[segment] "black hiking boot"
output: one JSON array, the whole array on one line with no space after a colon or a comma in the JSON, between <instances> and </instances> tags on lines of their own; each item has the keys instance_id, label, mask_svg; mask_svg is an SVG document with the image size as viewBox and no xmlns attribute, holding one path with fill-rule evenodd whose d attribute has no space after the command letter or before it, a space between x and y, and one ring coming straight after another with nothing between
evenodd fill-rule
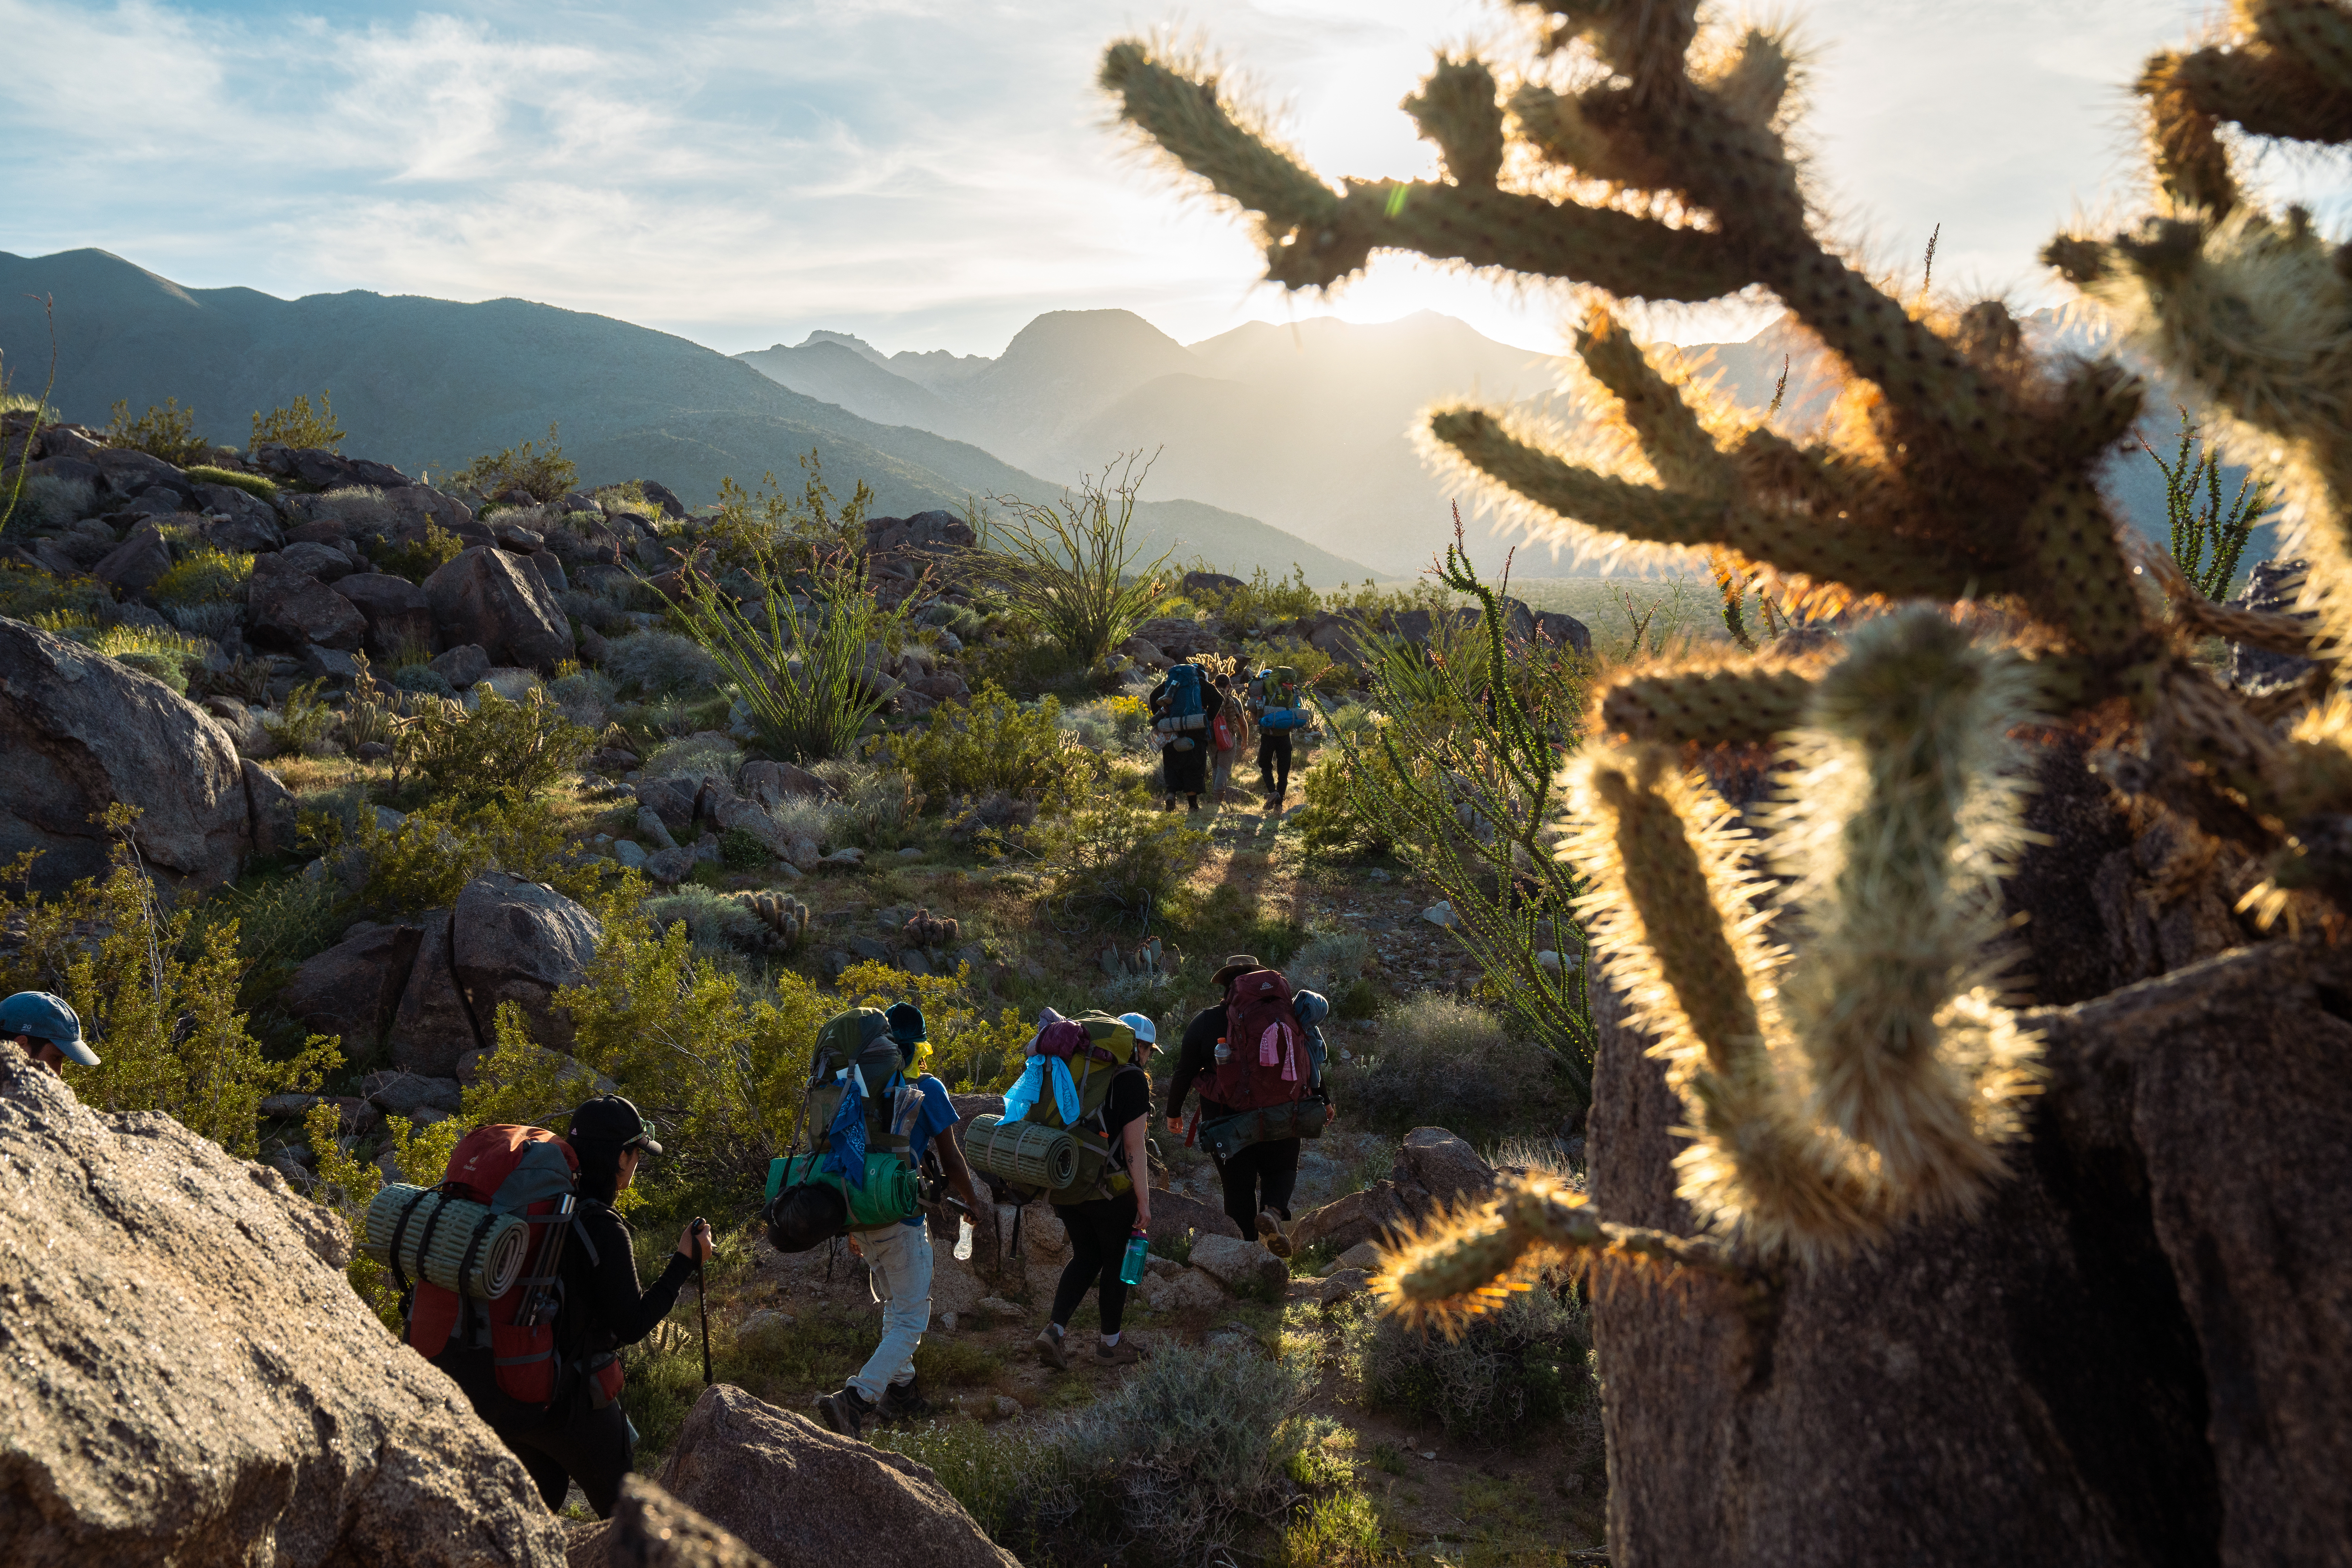
<instances>
[{"instance_id":1,"label":"black hiking boot","mask_svg":"<svg viewBox=\"0 0 2352 1568\"><path fill-rule=\"evenodd\" d=\"M887 1386L878 1405L880 1415L884 1420L906 1420L931 1414L933 1406L920 1392L919 1374L902 1384L895 1384Z\"/></svg>"},{"instance_id":2,"label":"black hiking boot","mask_svg":"<svg viewBox=\"0 0 2352 1568\"><path fill-rule=\"evenodd\" d=\"M875 1418L877 1407L866 1400L854 1385L845 1385L838 1393L818 1397L814 1403L820 1421L833 1431L855 1439L862 1439L864 1425Z\"/></svg>"}]
</instances>

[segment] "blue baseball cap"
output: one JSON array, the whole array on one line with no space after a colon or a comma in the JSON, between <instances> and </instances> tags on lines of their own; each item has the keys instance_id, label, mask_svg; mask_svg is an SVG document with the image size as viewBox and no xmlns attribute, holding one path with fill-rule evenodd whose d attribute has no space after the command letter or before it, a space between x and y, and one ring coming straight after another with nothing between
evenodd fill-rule
<instances>
[{"instance_id":1,"label":"blue baseball cap","mask_svg":"<svg viewBox=\"0 0 2352 1568\"><path fill-rule=\"evenodd\" d=\"M0 1037L27 1036L55 1045L69 1061L87 1067L97 1067L100 1059L84 1040L78 1015L65 1000L50 993L27 991L16 994L0 1002Z\"/></svg>"}]
</instances>

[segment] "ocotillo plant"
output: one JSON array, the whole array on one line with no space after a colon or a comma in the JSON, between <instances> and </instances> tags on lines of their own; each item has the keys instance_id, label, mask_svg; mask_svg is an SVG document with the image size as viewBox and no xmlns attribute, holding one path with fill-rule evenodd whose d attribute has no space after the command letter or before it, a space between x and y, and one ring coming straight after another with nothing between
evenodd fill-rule
<instances>
[{"instance_id":1,"label":"ocotillo plant","mask_svg":"<svg viewBox=\"0 0 2352 1568\"><path fill-rule=\"evenodd\" d=\"M1575 847L1601 954L1666 1052L1699 1135L1683 1159L1683 1190L1729 1257L1825 1258L1911 1215L1968 1208L1995 1178L2034 1063L1985 976L1992 883L2016 830L2000 739L2018 719L2101 708L2136 719L2134 785L2263 862L2260 908L2328 920L2352 892L2352 698L2335 696L2286 737L2190 660L2190 639L2209 632L2309 654L2299 622L2217 608L2159 555L2142 563L2094 481L2142 412L2142 385L2114 360L2040 361L2000 300L1953 302L1872 276L1822 237L1786 135L1796 56L1775 27L1703 34L1696 0L1540 0L1538 57L1508 89L1485 60L1444 58L1403 108L1443 156L1438 179L1326 182L1276 143L1209 68L1136 40L1108 49L1100 81L1147 141L1254 217L1273 280L1295 289L1337 286L1387 247L1654 300L1705 300L1760 285L1830 352L1846 384L1818 433L1792 439L1648 356L1603 302L1575 336L1598 421L1576 438L1466 403L1428 416L1428 447L1508 510L1555 537L1711 552L1807 609L1927 600L1853 637L1839 664L1775 656L1623 672L1596 694L1593 741L1574 777ZM2312 546L2326 653L2352 631L2352 542L2342 499L2352 468L2339 384L2352 374L2347 270L2303 217L2247 211L2213 131L2224 117L2258 134L2352 137L2352 16L2313 0L2247 0L2231 46L2158 61L2143 81L2172 210L2127 239L2060 241L2053 262L2139 320L2142 341L2243 423L2224 440L2286 442L2287 495ZM1392 1300L1452 1305L1546 1247L1605 1245L1554 1212L1568 1199L1525 1193L1444 1225L1390 1272ZM1677 764L1679 745L1784 742L1801 777L1764 845L1742 841ZM1748 857L1758 849L1798 887L1800 962L1769 946ZM2007 651L1976 647L1936 605L1989 600L2009 633Z\"/></svg>"}]
</instances>

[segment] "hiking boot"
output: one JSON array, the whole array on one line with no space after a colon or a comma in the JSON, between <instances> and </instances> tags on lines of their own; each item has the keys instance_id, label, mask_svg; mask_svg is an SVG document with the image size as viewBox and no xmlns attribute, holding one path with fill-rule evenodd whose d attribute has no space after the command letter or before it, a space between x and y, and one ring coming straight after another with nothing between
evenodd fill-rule
<instances>
[{"instance_id":1,"label":"hiking boot","mask_svg":"<svg viewBox=\"0 0 2352 1568\"><path fill-rule=\"evenodd\" d=\"M845 1385L838 1393L816 1398L815 1405L819 1419L831 1430L855 1439L862 1439L864 1425L875 1418L877 1407L870 1402L853 1385Z\"/></svg>"},{"instance_id":2,"label":"hiking boot","mask_svg":"<svg viewBox=\"0 0 2352 1568\"><path fill-rule=\"evenodd\" d=\"M1055 1326L1050 1324L1041 1331L1033 1342L1038 1353L1041 1363L1060 1370L1067 1370L1068 1363L1063 1341L1063 1332Z\"/></svg>"},{"instance_id":3,"label":"hiking boot","mask_svg":"<svg viewBox=\"0 0 2352 1568\"><path fill-rule=\"evenodd\" d=\"M910 1378L905 1383L887 1385L877 1407L883 1419L888 1420L908 1419L929 1414L933 1407L920 1391L919 1376Z\"/></svg>"},{"instance_id":4,"label":"hiking boot","mask_svg":"<svg viewBox=\"0 0 2352 1568\"><path fill-rule=\"evenodd\" d=\"M1196 814L1200 811L1200 802L1198 796L1189 796L1188 801L1188 813Z\"/></svg>"},{"instance_id":5,"label":"hiking boot","mask_svg":"<svg viewBox=\"0 0 2352 1568\"><path fill-rule=\"evenodd\" d=\"M1095 1363L1100 1366L1119 1366L1134 1364L1149 1358L1150 1352L1131 1337L1123 1335L1116 1346L1098 1342L1094 1355Z\"/></svg>"},{"instance_id":6,"label":"hiking boot","mask_svg":"<svg viewBox=\"0 0 2352 1568\"><path fill-rule=\"evenodd\" d=\"M1162 809L1163 813L1172 812L1174 808L1174 801L1172 796L1167 798L1163 803Z\"/></svg>"},{"instance_id":7,"label":"hiking boot","mask_svg":"<svg viewBox=\"0 0 2352 1568\"><path fill-rule=\"evenodd\" d=\"M1293 1246L1285 1230L1283 1222L1270 1210L1262 1210L1256 1219L1255 1227L1265 1246L1273 1256L1286 1259L1292 1256Z\"/></svg>"}]
</instances>

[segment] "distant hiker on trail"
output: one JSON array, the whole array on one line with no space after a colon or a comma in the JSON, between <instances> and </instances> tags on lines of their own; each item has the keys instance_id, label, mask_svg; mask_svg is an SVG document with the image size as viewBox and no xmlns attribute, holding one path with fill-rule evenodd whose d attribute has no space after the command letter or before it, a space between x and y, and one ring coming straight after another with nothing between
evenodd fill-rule
<instances>
[{"instance_id":1,"label":"distant hiker on trail","mask_svg":"<svg viewBox=\"0 0 2352 1568\"><path fill-rule=\"evenodd\" d=\"M86 1067L97 1067L100 1059L84 1040L77 1014L66 1001L51 993L26 991L12 994L0 1003L0 1034L36 1064L60 1079L59 1067L68 1062Z\"/></svg>"},{"instance_id":2,"label":"distant hiker on trail","mask_svg":"<svg viewBox=\"0 0 2352 1568\"><path fill-rule=\"evenodd\" d=\"M1192 1132L1210 1151L1222 1180L1225 1210L1245 1237L1255 1234L1277 1258L1291 1256L1287 1230L1302 1137L1316 1136L1337 1117L1321 1082L1325 1047L1319 1025L1328 1013L1328 1003L1317 992L1292 992L1286 980L1249 955L1233 955L1212 977L1225 1000L1197 1014L1185 1029L1168 1097L1168 1129L1175 1136L1186 1135L1181 1113L1186 1095L1198 1087L1201 1100Z\"/></svg>"},{"instance_id":3,"label":"distant hiker on trail","mask_svg":"<svg viewBox=\"0 0 2352 1568\"><path fill-rule=\"evenodd\" d=\"M1172 811L1176 795L1181 794L1188 798L1188 810L1197 813L1206 783L1211 753L1210 727L1223 703L1215 689L1206 684L1199 666L1185 662L1172 667L1147 698L1156 738L1162 742L1164 811Z\"/></svg>"},{"instance_id":4,"label":"distant hiker on trail","mask_svg":"<svg viewBox=\"0 0 2352 1568\"><path fill-rule=\"evenodd\" d=\"M496 1320L513 1317L529 1279L490 1305L418 1280L409 1309L408 1342L457 1382L478 1414L519 1457L549 1510L559 1510L574 1480L599 1518L611 1517L623 1477L632 1469L636 1435L618 1401L623 1381L617 1350L644 1339L672 1310L682 1286L712 1250L710 1227L698 1218L683 1228L666 1268L648 1289L639 1289L629 1227L614 1207L619 1193L632 1185L645 1155L664 1152L652 1127L626 1098L605 1094L578 1106L563 1140L538 1128L485 1127L467 1135L453 1152L446 1180L488 1196L515 1181L546 1194L524 1212L555 1208L572 1192L567 1167L576 1161L576 1204L570 1224L531 1242L531 1273L561 1236L559 1306L538 1350L520 1341L531 1332Z\"/></svg>"},{"instance_id":5,"label":"distant hiker on trail","mask_svg":"<svg viewBox=\"0 0 2352 1568\"><path fill-rule=\"evenodd\" d=\"M953 1131L960 1120L945 1084L934 1075L904 1076L928 1036L920 1008L902 1001L881 1014L860 1008L836 1017L819 1037L818 1073L854 1072L872 1096L871 1112L843 1091L833 1098L827 1148L856 1143L856 1164L868 1173L854 1195L811 1156L809 1168L786 1167L803 1179L784 1188L768 1210L770 1239L782 1251L803 1251L847 1231L849 1249L866 1262L872 1297L882 1308L882 1336L876 1351L839 1391L814 1401L819 1419L834 1431L860 1439L868 1422L923 1414L929 1407L919 1387L912 1357L930 1322L934 1258L927 1221L911 1173L921 1170L929 1154L977 1228L992 1233L994 1209L982 1201ZM900 1194L897 1200L878 1196L886 1187ZM829 1069L836 1052L844 1067Z\"/></svg>"},{"instance_id":6,"label":"distant hiker on trail","mask_svg":"<svg viewBox=\"0 0 2352 1568\"><path fill-rule=\"evenodd\" d=\"M1073 1253L1057 1283L1048 1323L1033 1342L1043 1363L1061 1370L1069 1365L1065 1345L1067 1325L1090 1288L1097 1289L1101 1333L1092 1360L1100 1366L1129 1365L1150 1354L1121 1331L1128 1284L1121 1268L1132 1239L1150 1235L1150 1216L1147 1138L1150 1118L1149 1063L1156 1048L1156 1026L1147 1016L1132 1012L1118 1018L1134 1036L1131 1060L1116 1069L1099 1110L1099 1124L1113 1152L1101 1182L1076 1203L1055 1202L1052 1207L1069 1236Z\"/></svg>"},{"instance_id":7,"label":"distant hiker on trail","mask_svg":"<svg viewBox=\"0 0 2352 1568\"><path fill-rule=\"evenodd\" d=\"M1249 682L1246 707L1260 735L1257 761L1263 791L1268 798L1268 811L1279 813L1286 794L1293 759L1292 732L1307 726L1312 716L1301 704L1297 671L1290 667L1276 666L1261 669Z\"/></svg>"},{"instance_id":8,"label":"distant hiker on trail","mask_svg":"<svg viewBox=\"0 0 2352 1568\"><path fill-rule=\"evenodd\" d=\"M1213 683L1219 705L1210 721L1213 796L1217 805L1225 805L1230 797L1233 767L1238 752L1249 743L1250 727L1244 704L1236 699L1230 676L1220 674Z\"/></svg>"}]
</instances>

